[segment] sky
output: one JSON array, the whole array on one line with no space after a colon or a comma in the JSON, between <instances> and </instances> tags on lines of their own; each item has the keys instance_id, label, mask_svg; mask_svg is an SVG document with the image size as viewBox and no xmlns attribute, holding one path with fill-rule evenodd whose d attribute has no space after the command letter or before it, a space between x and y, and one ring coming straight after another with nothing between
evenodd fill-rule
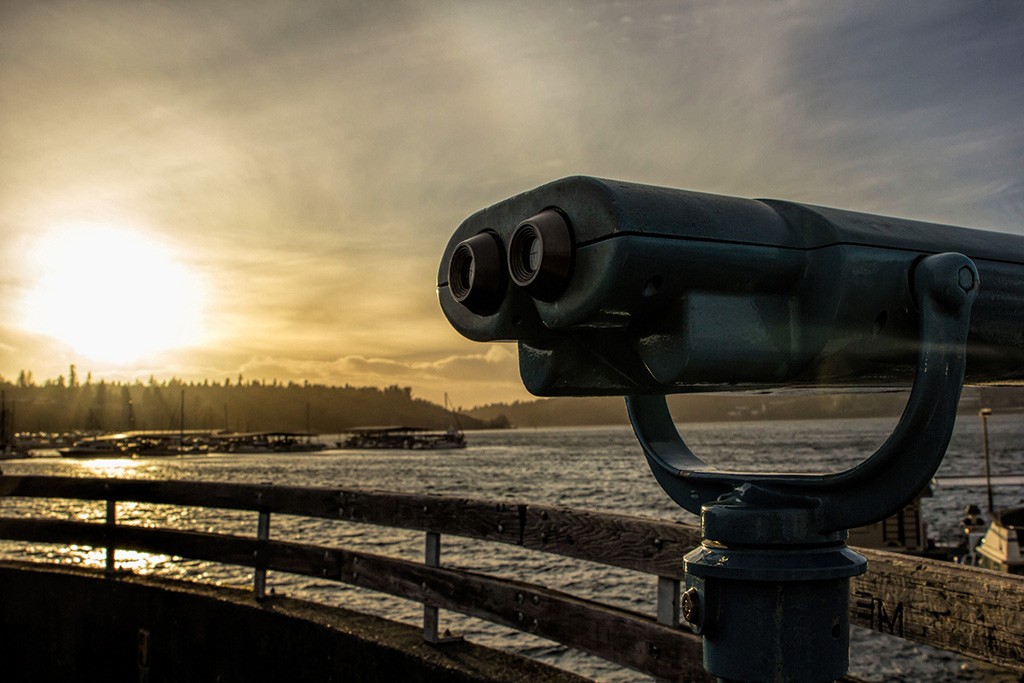
<instances>
[{"instance_id":1,"label":"sky","mask_svg":"<svg viewBox=\"0 0 1024 683\"><path fill-rule=\"evenodd\" d=\"M519 380L514 346L470 343L451 329L436 303L436 272L447 239L465 216L507 197L563 176L582 174L745 197L768 197L1024 234L1024 2L737 0L714 2L602 1L260 2L226 0L143 2L99 1L0 3L0 375L10 380L25 368L38 380L77 370L101 378L255 379L413 388L414 396L464 407L529 398Z\"/></svg>"}]
</instances>

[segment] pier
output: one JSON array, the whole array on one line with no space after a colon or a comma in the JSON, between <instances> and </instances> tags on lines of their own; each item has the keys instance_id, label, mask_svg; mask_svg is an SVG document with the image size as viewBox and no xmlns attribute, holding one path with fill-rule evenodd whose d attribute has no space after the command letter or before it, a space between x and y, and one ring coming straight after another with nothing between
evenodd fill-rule
<instances>
[{"instance_id":1,"label":"pier","mask_svg":"<svg viewBox=\"0 0 1024 683\"><path fill-rule=\"evenodd\" d=\"M438 610L452 610L555 641L662 680L712 680L703 669L701 639L687 628L685 601L681 598L682 556L701 542L699 529L689 525L550 506L354 489L42 476L2 476L0 492L5 498L53 498L105 502L106 517L96 521L0 517L0 538L12 541L105 548L106 567L71 571L55 563L3 563L4 590L16 597L21 587L92 581L90 591L103 596L114 586L146 582L151 591L203 592L204 600L247 606L241 629L278 613L278 605L291 604L299 621L326 613L311 608L299 609L288 597L269 592L266 571L283 572L349 584L424 604L423 630L407 654L418 662L423 653L468 646L446 641L438 629ZM956 652L1024 674L1024 578L882 551L858 549L870 562L868 573L852 579L849 616L852 623L898 637ZM656 612L644 614L545 587L541 576L531 583L444 566L443 542L448 536L507 545L639 572L649 577L649 584L636 586L657 595ZM299 543L273 538L273 520L278 514L423 532L423 562L350 550L341 545ZM249 596L194 584L137 578L118 564L119 549L252 568L253 584ZM252 514L251 535L212 533L118 523L117 508L121 503L146 503L245 511ZM44 652L50 640L18 634L39 634L44 627L60 630L60 643L91 637L91 632L62 629L61 624L82 615L49 613L43 608L4 611L6 638L0 647L7 661L29 658L67 667L59 652ZM152 614L163 638L188 638L190 610L170 608ZM221 661L209 654L207 678L235 670L239 648L224 647ZM109 629L134 616L128 608L105 611ZM122 654L132 662L111 660L101 666L135 666L135 640ZM174 679L159 672L154 658L146 670L152 681ZM207 638L233 643L238 634L210 631ZM95 610L95 603L69 601L69 610ZM479 680L503 680L493 671Z\"/></svg>"}]
</instances>

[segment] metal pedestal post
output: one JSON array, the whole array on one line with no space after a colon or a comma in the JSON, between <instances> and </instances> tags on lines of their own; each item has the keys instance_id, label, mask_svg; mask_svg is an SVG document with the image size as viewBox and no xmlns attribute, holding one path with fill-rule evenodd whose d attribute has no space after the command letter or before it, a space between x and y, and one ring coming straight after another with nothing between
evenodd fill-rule
<instances>
[{"instance_id":1,"label":"metal pedestal post","mask_svg":"<svg viewBox=\"0 0 1024 683\"><path fill-rule=\"evenodd\" d=\"M756 548L728 547L708 541L685 557L686 585L684 608L692 629L704 636L704 664L709 673L726 681L832 681L847 673L849 657L848 595L850 577L864 573L867 560L842 544L821 548ZM780 565L780 556L788 559Z\"/></svg>"},{"instance_id":2,"label":"metal pedestal post","mask_svg":"<svg viewBox=\"0 0 1024 683\"><path fill-rule=\"evenodd\" d=\"M628 396L628 415L656 479L669 496L683 508L701 515L703 545L685 556L686 588L682 602L684 618L704 640L704 665L711 674L727 681L821 682L834 680L847 673L849 657L849 579L866 571L866 559L846 547L847 529L879 521L909 503L928 483L941 462L952 432L963 380L970 309L979 285L973 262L959 254L937 254L920 259L911 272L919 319L920 342L917 372L905 412L889 439L860 465L840 473L823 475L724 472L709 466L692 453L680 437L663 396Z\"/></svg>"}]
</instances>

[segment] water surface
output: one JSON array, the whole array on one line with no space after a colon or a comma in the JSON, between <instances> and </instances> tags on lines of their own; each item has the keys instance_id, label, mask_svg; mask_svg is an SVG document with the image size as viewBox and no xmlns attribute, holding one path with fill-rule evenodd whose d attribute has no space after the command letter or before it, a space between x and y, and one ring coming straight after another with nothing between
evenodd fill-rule
<instances>
[{"instance_id":1,"label":"water surface","mask_svg":"<svg viewBox=\"0 0 1024 683\"><path fill-rule=\"evenodd\" d=\"M630 428L625 426L470 432L468 449L457 451L327 451L311 454L243 455L84 461L45 457L3 463L5 473L220 481L359 488L458 495L483 499L565 506L671 520L697 521L669 500L653 480ZM896 419L693 424L680 427L690 447L711 463L727 469L770 471L837 471L857 463L884 441ZM653 615L656 597L654 577L494 544L444 538L443 564L534 582ZM937 650L854 629L852 673L871 681L1016 681L1015 677ZM422 561L424 540L420 533L274 515L270 534L275 538L344 547ZM479 642L527 654L604 681L637 681L645 677L546 641L444 611L441 625ZM362 610L417 624L422 617L421 605L317 579L272 573L268 583L276 592ZM118 523L169 526L194 530L255 534L256 513L124 503L118 505ZM118 564L140 572L233 585L251 585L251 571L119 550ZM922 503L931 538L951 542L956 538L961 510L966 503L985 504L984 486L939 487ZM1024 473L1024 426L1017 416L993 416L989 419L992 471L997 474ZM979 419L966 416L959 421L940 476L972 476L984 474ZM104 518L103 503L25 501L3 500L3 515L35 515L96 520ZM103 550L3 543L4 556L103 566ZM996 488L996 506L1024 505L1024 491L1018 486Z\"/></svg>"}]
</instances>

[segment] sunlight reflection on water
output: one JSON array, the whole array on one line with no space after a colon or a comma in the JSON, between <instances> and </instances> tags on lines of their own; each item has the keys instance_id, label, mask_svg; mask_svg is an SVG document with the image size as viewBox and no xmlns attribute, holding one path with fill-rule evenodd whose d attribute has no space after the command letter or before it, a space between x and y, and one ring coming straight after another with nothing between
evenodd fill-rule
<instances>
[{"instance_id":1,"label":"sunlight reflection on water","mask_svg":"<svg viewBox=\"0 0 1024 683\"><path fill-rule=\"evenodd\" d=\"M125 458L103 458L101 459L84 459L77 461L80 466L81 476L131 478L141 463L139 459Z\"/></svg>"}]
</instances>

